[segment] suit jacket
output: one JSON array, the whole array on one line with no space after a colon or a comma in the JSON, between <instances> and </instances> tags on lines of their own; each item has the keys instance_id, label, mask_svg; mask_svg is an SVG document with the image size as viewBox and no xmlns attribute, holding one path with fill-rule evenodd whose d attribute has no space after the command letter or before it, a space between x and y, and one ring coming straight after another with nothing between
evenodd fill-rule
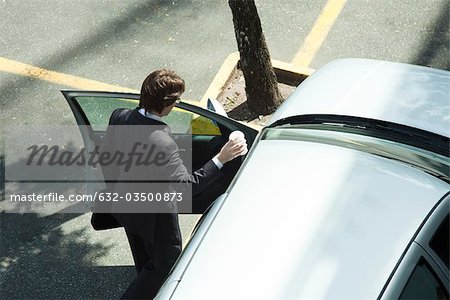
<instances>
[{"instance_id":1,"label":"suit jacket","mask_svg":"<svg viewBox=\"0 0 450 300\"><path fill-rule=\"evenodd\" d=\"M157 173L144 167L125 172L117 165L104 166L103 170L109 191L116 191L122 187L128 182L135 180L167 180L179 185L186 184L192 184L192 196L202 193L212 180L220 176L219 170L211 159L200 169L190 174L184 165L179 155L179 149L171 135L170 129L165 123L142 116L137 109L132 110L126 109L116 109L112 114L109 121L109 125L144 125L137 127L109 126L99 153L118 150L123 151L130 150L133 144L140 141L144 142L148 141L157 148L157 153L162 153L167 162L159 168ZM122 226L127 230L141 237L149 242L154 242L155 230L162 230L167 231L167 235L158 234L158 236L166 236L171 244L178 239L182 241L179 235L178 218L175 208L171 213L164 214L148 213L120 213L104 214L94 213L91 222L95 230L104 229ZM148 128L143 134L141 129L133 131L133 128ZM131 128L124 133L121 128Z\"/></svg>"}]
</instances>

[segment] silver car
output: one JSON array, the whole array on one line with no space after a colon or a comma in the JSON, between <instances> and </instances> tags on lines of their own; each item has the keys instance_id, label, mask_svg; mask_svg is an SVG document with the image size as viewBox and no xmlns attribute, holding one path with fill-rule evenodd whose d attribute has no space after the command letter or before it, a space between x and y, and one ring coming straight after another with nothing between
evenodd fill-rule
<instances>
[{"instance_id":1,"label":"silver car","mask_svg":"<svg viewBox=\"0 0 450 300\"><path fill-rule=\"evenodd\" d=\"M158 294L158 299L449 299L449 247L450 167L449 152L450 106L449 92L450 72L423 67L370 60L347 59L332 62L309 77L275 113L267 126L259 133L236 176L224 194L217 198L202 217L189 242ZM247 138L253 142L252 132L246 132Z\"/></svg>"},{"instance_id":2,"label":"silver car","mask_svg":"<svg viewBox=\"0 0 450 300\"><path fill-rule=\"evenodd\" d=\"M218 140L226 140L232 131L239 130L245 134L250 150L228 187L224 186L222 192L211 193L193 212L203 214L189 242L158 294L157 299L405 299L449 299L449 247L450 161L449 157L450 105L449 92L450 72L417 66L368 60L348 59L332 62L306 79L275 113L267 126L259 132L223 115L182 102L165 118L178 142L192 145L192 169L202 165L214 151ZM136 107L139 94L79 91L63 91L79 125L90 125L91 131L82 133L86 146L100 144L112 111L118 107ZM222 110L211 101L210 108L218 112Z\"/></svg>"}]
</instances>

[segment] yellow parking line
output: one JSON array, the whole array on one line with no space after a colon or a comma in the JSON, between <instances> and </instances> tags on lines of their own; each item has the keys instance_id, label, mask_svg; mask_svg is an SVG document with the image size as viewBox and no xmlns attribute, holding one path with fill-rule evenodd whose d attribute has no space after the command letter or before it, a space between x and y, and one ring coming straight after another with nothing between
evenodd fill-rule
<instances>
[{"instance_id":1,"label":"yellow parking line","mask_svg":"<svg viewBox=\"0 0 450 300\"><path fill-rule=\"evenodd\" d=\"M48 70L41 68L0 57L0 71L11 73L23 76L30 77L73 88L87 90L115 91L116 92L139 92L139 91L128 88L108 84L75 76L57 72Z\"/></svg>"},{"instance_id":2,"label":"yellow parking line","mask_svg":"<svg viewBox=\"0 0 450 300\"><path fill-rule=\"evenodd\" d=\"M291 63L302 66L308 67L327 36L329 31L339 15L343 8L347 0L329 0L326 4L316 22L297 53Z\"/></svg>"}]
</instances>

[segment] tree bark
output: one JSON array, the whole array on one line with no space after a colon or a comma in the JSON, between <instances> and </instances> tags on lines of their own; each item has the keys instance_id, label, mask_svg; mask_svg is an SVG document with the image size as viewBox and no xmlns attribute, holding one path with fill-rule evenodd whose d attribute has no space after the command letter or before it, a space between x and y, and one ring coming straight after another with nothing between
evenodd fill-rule
<instances>
[{"instance_id":1,"label":"tree bark","mask_svg":"<svg viewBox=\"0 0 450 300\"><path fill-rule=\"evenodd\" d=\"M249 109L253 112L259 114L271 114L281 104L282 98L278 89L277 79L271 63L270 56L261 27L261 23L257 11L254 0L228 0L232 12L235 34L240 55L240 65L244 75L245 81L245 88L247 96L247 104Z\"/></svg>"}]
</instances>

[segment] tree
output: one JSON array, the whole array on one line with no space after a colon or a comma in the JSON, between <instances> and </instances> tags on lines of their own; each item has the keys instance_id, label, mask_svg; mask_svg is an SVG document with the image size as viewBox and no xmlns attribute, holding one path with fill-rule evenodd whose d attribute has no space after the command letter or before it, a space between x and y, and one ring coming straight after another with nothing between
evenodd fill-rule
<instances>
[{"instance_id":1,"label":"tree","mask_svg":"<svg viewBox=\"0 0 450 300\"><path fill-rule=\"evenodd\" d=\"M228 2L232 12L236 39L240 55L240 65L243 72L245 81L248 107L251 111L257 114L271 114L281 104L282 98L278 89L277 79L271 63L270 56L261 27L261 23L259 18L254 0L229 0Z\"/></svg>"}]
</instances>

